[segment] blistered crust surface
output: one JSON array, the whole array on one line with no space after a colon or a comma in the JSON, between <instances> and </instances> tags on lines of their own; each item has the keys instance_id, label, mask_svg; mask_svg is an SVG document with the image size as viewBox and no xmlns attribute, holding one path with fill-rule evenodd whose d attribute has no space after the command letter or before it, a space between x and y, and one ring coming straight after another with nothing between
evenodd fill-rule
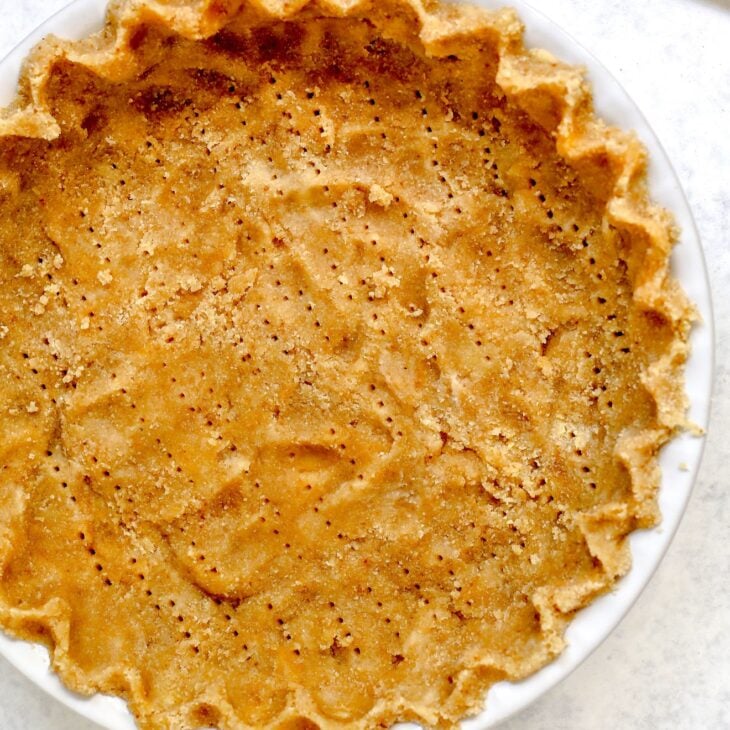
<instances>
[{"instance_id":1,"label":"blistered crust surface","mask_svg":"<svg viewBox=\"0 0 730 730\"><path fill-rule=\"evenodd\" d=\"M71 689L125 696L141 728L386 727L400 719L445 728L479 709L495 680L524 678L562 651L564 627L574 612L611 586L629 567L626 535L656 522L657 451L683 423L681 376L691 312L666 267L675 235L670 219L646 200L644 151L633 137L596 121L582 74L542 52L524 50L515 14L412 1L379 3L117 3L102 34L80 43L47 40L27 63L17 103L0 116L0 421L3 433L0 490L0 622L10 633L49 645L55 669Z\"/></svg>"}]
</instances>

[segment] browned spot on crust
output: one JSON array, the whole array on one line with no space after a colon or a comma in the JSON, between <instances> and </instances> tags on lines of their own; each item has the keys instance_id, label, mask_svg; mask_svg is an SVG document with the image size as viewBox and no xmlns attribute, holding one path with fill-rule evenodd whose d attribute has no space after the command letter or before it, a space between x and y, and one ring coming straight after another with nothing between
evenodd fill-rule
<instances>
[{"instance_id":1,"label":"browned spot on crust","mask_svg":"<svg viewBox=\"0 0 730 730\"><path fill-rule=\"evenodd\" d=\"M191 104L191 100L183 96L180 92L173 88L165 86L151 86L139 92L132 97L132 103L135 109L151 120L158 120L166 116L178 113Z\"/></svg>"}]
</instances>

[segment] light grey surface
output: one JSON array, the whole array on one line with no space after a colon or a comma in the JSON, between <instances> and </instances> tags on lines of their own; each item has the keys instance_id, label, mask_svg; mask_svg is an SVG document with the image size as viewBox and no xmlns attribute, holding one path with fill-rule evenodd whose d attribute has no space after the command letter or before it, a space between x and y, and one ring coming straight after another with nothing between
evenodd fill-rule
<instances>
[{"instance_id":1,"label":"light grey surface","mask_svg":"<svg viewBox=\"0 0 730 730\"><path fill-rule=\"evenodd\" d=\"M664 145L682 180L697 222L710 269L717 327L717 370L712 423L701 474L683 524L665 561L629 616L597 652L568 679L532 707L502 727L506 730L612 730L616 728L701 730L730 729L730 502L725 486L730 475L728 434L730 430L730 378L727 365L730 354L730 48L730 1L723 0L531 0L590 49L613 72L642 109ZM0 658L0 729L5 730L91 730L96 727L49 698ZM0 57L50 14L66 4L66 0L0 0Z\"/></svg>"}]
</instances>

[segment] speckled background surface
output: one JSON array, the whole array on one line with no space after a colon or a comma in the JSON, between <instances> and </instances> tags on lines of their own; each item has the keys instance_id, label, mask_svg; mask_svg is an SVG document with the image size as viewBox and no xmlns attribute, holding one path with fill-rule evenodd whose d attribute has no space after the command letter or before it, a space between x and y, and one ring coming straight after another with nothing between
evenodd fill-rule
<instances>
[{"instance_id":1,"label":"speckled background surface","mask_svg":"<svg viewBox=\"0 0 730 730\"><path fill-rule=\"evenodd\" d=\"M719 730L730 728L730 507L727 484L730 479L730 371L730 97L730 0L532 0L532 4L551 17L595 54L619 80L641 108L666 149L682 181L700 232L711 276L717 332L717 370L711 427L700 477L682 525L664 562L630 614L595 654L569 678L526 711L500 727L504 730L603 730L626 729ZM5 730L92 730L97 727L56 703L0 658L0 729ZM67 4L67 0L0 0L0 57L52 13Z\"/></svg>"}]
</instances>

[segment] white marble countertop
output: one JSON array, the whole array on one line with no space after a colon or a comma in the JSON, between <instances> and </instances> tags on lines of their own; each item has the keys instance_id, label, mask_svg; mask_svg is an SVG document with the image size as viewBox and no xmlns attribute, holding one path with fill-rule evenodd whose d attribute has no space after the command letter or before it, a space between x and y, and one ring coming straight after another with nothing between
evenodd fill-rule
<instances>
[{"instance_id":1,"label":"white marble countertop","mask_svg":"<svg viewBox=\"0 0 730 730\"><path fill-rule=\"evenodd\" d=\"M680 530L660 569L630 614L598 651L568 679L519 716L503 725L504 730L601 730L626 729L718 730L730 727L730 543L730 501L726 487L730 474L726 436L730 429L730 106L730 0L614 0L610 3L587 0L531 0L592 51L611 70L642 109L666 149L682 181L699 228L711 275L717 331L717 372L712 423L700 477ZM91 730L95 727L41 692L0 658L0 729L5 730ZM0 58L51 13L64 6L68 0L0 0Z\"/></svg>"}]
</instances>

